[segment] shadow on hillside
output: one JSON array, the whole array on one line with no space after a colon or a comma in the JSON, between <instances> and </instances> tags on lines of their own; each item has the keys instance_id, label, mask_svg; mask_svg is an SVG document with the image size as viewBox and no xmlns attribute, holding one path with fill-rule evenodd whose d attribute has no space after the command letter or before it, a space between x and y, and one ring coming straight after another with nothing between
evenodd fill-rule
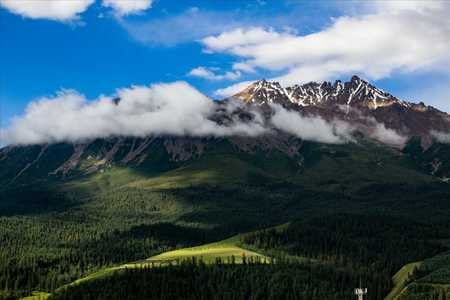
<instances>
[{"instance_id":1,"label":"shadow on hillside","mask_svg":"<svg viewBox=\"0 0 450 300\"><path fill-rule=\"evenodd\" d=\"M77 248L82 250L87 257L91 257L95 260L99 257L103 257L107 262L114 263L122 263L145 259L157 254L173 249L203 244L217 239L217 236L213 230L178 225L172 223L157 223L153 224L143 224L135 226L123 231L114 230L103 234L100 239L88 240L77 244Z\"/></svg>"},{"instance_id":2,"label":"shadow on hillside","mask_svg":"<svg viewBox=\"0 0 450 300\"><path fill-rule=\"evenodd\" d=\"M16 187L0 191L0 216L25 215L37 215L50 212L62 212L74 207L81 203L75 195L58 191L42 185L30 188Z\"/></svg>"}]
</instances>

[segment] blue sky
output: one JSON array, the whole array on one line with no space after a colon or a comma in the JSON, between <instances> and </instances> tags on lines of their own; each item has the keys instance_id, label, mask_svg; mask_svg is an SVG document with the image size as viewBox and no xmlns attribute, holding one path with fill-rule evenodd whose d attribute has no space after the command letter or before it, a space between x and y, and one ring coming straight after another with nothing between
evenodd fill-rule
<instances>
[{"instance_id":1,"label":"blue sky","mask_svg":"<svg viewBox=\"0 0 450 300\"><path fill-rule=\"evenodd\" d=\"M346 79L354 73L368 79L396 96L416 101L420 100L450 112L450 76L448 71L449 53L448 21L440 20L433 7L411 6L367 5L368 2L348 1L235 1L103 0L70 0L82 2L76 11L64 11L64 7L53 13L45 5L50 0L41 0L42 7L32 8L19 6L29 0L0 0L0 60L1 72L0 77L1 127L7 127L13 116L22 115L27 104L37 99L50 96L61 90L73 89L93 100L102 94L112 95L118 88L162 82L186 81L211 97L222 98L228 93L222 89L241 83L262 78L277 79L286 85L302 81ZM399 41L393 41L389 27L384 31L376 24L393 21L392 30L398 30ZM439 45L427 53L421 47L437 44L426 32L436 29ZM423 17L424 28L413 30L409 23ZM368 40L363 33L352 31L365 26ZM427 12L433 13L434 21L428 23ZM124 7L133 1L139 4L135 8ZM107 1L117 2L119 6L107 5ZM390 39L394 45L386 46L386 39ZM378 37L380 42L371 44Z\"/></svg>"}]
</instances>

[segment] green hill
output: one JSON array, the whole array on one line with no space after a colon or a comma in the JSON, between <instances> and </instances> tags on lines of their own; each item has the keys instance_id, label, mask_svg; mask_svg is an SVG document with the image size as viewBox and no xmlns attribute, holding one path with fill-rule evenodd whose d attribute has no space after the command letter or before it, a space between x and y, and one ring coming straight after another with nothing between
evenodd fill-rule
<instances>
[{"instance_id":1,"label":"green hill","mask_svg":"<svg viewBox=\"0 0 450 300\"><path fill-rule=\"evenodd\" d=\"M448 299L450 296L450 254L447 252L425 259L414 271L407 283L408 283L394 299L402 300L405 299L422 299L426 300L430 299Z\"/></svg>"},{"instance_id":2,"label":"green hill","mask_svg":"<svg viewBox=\"0 0 450 300\"><path fill-rule=\"evenodd\" d=\"M93 281L100 280L113 276L116 276L118 272L133 269L139 269L165 267L172 267L181 264L186 261L190 262L194 261L206 264L211 264L219 262L231 264L240 264L245 263L245 260L266 263L270 263L270 258L256 252L249 250L240 247L240 235L235 237L218 242L198 246L169 251L153 256L147 259L129 263L113 267L103 269L99 271L82 278L78 279L71 283L55 290L54 295L63 294L65 290L73 288L79 285L89 284ZM33 295L22 298L30 300L46 299L50 297L50 294L42 292L33 292Z\"/></svg>"},{"instance_id":3,"label":"green hill","mask_svg":"<svg viewBox=\"0 0 450 300\"><path fill-rule=\"evenodd\" d=\"M234 279L229 273L242 275L243 270L239 265L245 264L256 273L245 280L246 284L253 286L258 284L269 290L281 284L276 274L285 271L292 276L284 287L286 294L295 299L296 289L302 287L309 299L319 299L333 295L337 299L347 299L361 280L369 289L368 299L394 299L403 293L419 264L409 264L392 276L402 265L414 260L425 260L421 266L440 265L447 259L444 254L430 260L426 259L449 248L441 241L449 235L445 224L439 226L381 215L338 214L310 219L297 220L285 225L238 235L223 241L165 252L145 259L100 270L55 290L51 299L75 299L81 295L92 295L82 299L121 299L148 299L169 299L158 294L148 294L149 289L159 290L163 288L146 280L163 280L176 284L179 273L190 278L185 284L193 290L197 288L203 289L202 280L219 280L225 286L233 285ZM120 284L130 294L114 293L110 290L114 284ZM127 285L131 278L137 282L146 283L141 287L130 291ZM224 292L220 286L207 286L208 293L220 295ZM259 272L264 273L273 280L273 286L267 286L268 282L260 282ZM327 290L325 294L315 293L310 285L312 281L315 288ZM179 289L174 287L173 293L187 293L183 288ZM188 299L198 294L188 293L184 296ZM169 269L162 272L161 268ZM240 300L242 296L235 295ZM268 264L274 266L264 267Z\"/></svg>"}]
</instances>

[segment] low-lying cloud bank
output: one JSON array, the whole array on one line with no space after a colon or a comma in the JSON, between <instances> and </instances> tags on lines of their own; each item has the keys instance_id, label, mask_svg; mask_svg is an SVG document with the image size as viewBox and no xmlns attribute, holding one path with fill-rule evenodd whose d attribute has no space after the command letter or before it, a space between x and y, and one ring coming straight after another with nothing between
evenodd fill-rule
<instances>
[{"instance_id":1,"label":"low-lying cloud bank","mask_svg":"<svg viewBox=\"0 0 450 300\"><path fill-rule=\"evenodd\" d=\"M214 102L183 81L167 84L156 84L149 87L145 86L135 86L118 90L116 97L121 101L116 101L111 97L102 96L93 101L89 101L82 95L72 90L67 90L60 92L53 98L43 98L29 104L23 116L14 119L10 127L5 130L3 134L7 144L31 144L65 142L75 142L84 140L114 136L133 136L138 137L150 135L180 135L197 136L258 135L266 130L260 122L237 122L227 126L222 126L208 118L216 111Z\"/></svg>"},{"instance_id":2,"label":"low-lying cloud bank","mask_svg":"<svg viewBox=\"0 0 450 300\"><path fill-rule=\"evenodd\" d=\"M377 140L383 143L393 146L400 147L404 146L408 139L408 138L399 134L395 131L386 127L384 124L376 122L375 118L372 122L373 129L369 136L373 139Z\"/></svg>"},{"instance_id":3,"label":"low-lying cloud bank","mask_svg":"<svg viewBox=\"0 0 450 300\"><path fill-rule=\"evenodd\" d=\"M149 86L135 86L119 89L114 97L101 96L91 101L81 94L72 90L64 90L49 98L42 98L30 103L23 115L14 119L9 127L1 131L3 144L17 144L21 145L66 142L79 142L87 140L117 136L143 137L150 135L192 136L196 137L209 136L221 137L234 135L247 136L256 136L270 132L276 129L287 132L305 140L327 143L344 143L352 140L352 133L355 129L347 123L337 120L330 122L319 117L303 116L297 112L289 111L278 105L273 105L273 115L267 120L255 109L248 110L252 116L251 120L239 117L235 112L241 109L244 103L237 101L229 101L220 105L213 101L185 82L175 82L166 84L157 84ZM375 124L374 137L378 139L398 140L398 136L379 124ZM217 120L225 108L226 120L217 122Z\"/></svg>"},{"instance_id":4,"label":"low-lying cloud bank","mask_svg":"<svg viewBox=\"0 0 450 300\"><path fill-rule=\"evenodd\" d=\"M326 143L337 144L352 140L351 133L353 130L349 124L345 122L336 120L332 122L328 122L319 117L308 117L302 116L297 112L285 110L281 105L271 105L275 112L271 119L272 124L277 128L301 138L307 140Z\"/></svg>"},{"instance_id":5,"label":"low-lying cloud bank","mask_svg":"<svg viewBox=\"0 0 450 300\"><path fill-rule=\"evenodd\" d=\"M431 132L432 136L439 142L442 143L450 143L450 133L446 133L437 131L433 131Z\"/></svg>"}]
</instances>

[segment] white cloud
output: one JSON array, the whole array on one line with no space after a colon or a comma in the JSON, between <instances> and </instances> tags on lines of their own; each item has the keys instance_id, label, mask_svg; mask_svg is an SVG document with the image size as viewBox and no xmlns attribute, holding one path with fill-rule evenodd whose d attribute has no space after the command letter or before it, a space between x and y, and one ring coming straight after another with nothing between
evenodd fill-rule
<instances>
[{"instance_id":1,"label":"white cloud","mask_svg":"<svg viewBox=\"0 0 450 300\"><path fill-rule=\"evenodd\" d=\"M77 142L97 138L103 138L111 136L136 136L140 137L152 135L199 136L228 136L232 135L255 136L270 132L275 128L295 135L303 139L326 143L342 143L349 139L350 128L342 122L329 123L318 117L304 117L295 112L287 111L280 106L274 106L274 116L267 121L256 109L246 108L253 116L252 121L244 121L231 112L241 109L245 104L239 101L231 101L221 105L228 113L227 121L223 125L212 120L212 116L218 117L217 113L218 103L205 96L184 81L166 84L157 84L149 86L135 86L118 90L116 96L121 99L116 104L111 97L102 96L90 101L74 90L64 90L52 97L39 99L29 104L23 116L15 118L9 127L1 131L3 142L7 144L33 144L63 142ZM228 116L232 116L231 122Z\"/></svg>"},{"instance_id":2,"label":"white cloud","mask_svg":"<svg viewBox=\"0 0 450 300\"><path fill-rule=\"evenodd\" d=\"M440 66L450 63L450 18L446 15L450 8L450 2L428 2L404 1L398 2L380 1L371 12L360 16L345 16L334 19L331 25L320 31L305 35L300 35L290 32L281 32L262 27L238 28L205 38L201 41L206 51L230 54L249 67L284 73L275 79L285 85L310 81L325 80L355 73L370 79L378 79L388 77L394 72L415 72L435 70L439 72L449 72Z\"/></svg>"},{"instance_id":3,"label":"white cloud","mask_svg":"<svg viewBox=\"0 0 450 300\"><path fill-rule=\"evenodd\" d=\"M224 80L236 80L240 78L241 74L238 70L234 72L228 71L223 74L218 74L214 73L214 69L202 67L198 67L193 69L187 74L190 76L198 77L203 78L209 80L217 81Z\"/></svg>"},{"instance_id":4,"label":"white cloud","mask_svg":"<svg viewBox=\"0 0 450 300\"><path fill-rule=\"evenodd\" d=\"M275 112L271 119L272 124L279 129L303 139L313 141L325 143L337 144L347 142L352 140L351 136L352 128L348 123L341 121L328 122L321 118L316 116L312 117L305 117L294 111L289 111L277 104L273 104L272 107Z\"/></svg>"},{"instance_id":5,"label":"white cloud","mask_svg":"<svg viewBox=\"0 0 450 300\"><path fill-rule=\"evenodd\" d=\"M240 82L221 89L216 90L214 93L217 96L225 98L228 97L232 96L240 92L247 87L253 82L251 81L243 81L245 82Z\"/></svg>"},{"instance_id":6,"label":"white cloud","mask_svg":"<svg viewBox=\"0 0 450 300\"><path fill-rule=\"evenodd\" d=\"M95 0L0 0L0 6L3 7L11 12L28 18L37 19L47 19L59 21L70 21L78 19L80 14L84 12Z\"/></svg>"},{"instance_id":7,"label":"white cloud","mask_svg":"<svg viewBox=\"0 0 450 300\"><path fill-rule=\"evenodd\" d=\"M246 63L238 62L236 63L234 63L232 68L234 69L232 70L236 70L248 73L255 73L256 71L254 67Z\"/></svg>"},{"instance_id":8,"label":"white cloud","mask_svg":"<svg viewBox=\"0 0 450 300\"><path fill-rule=\"evenodd\" d=\"M388 12L411 11L418 11L420 12L425 10L434 9L439 9L445 1L439 0L420 0L410 1L398 0L394 0L386 1L382 0L380 1L368 1L364 3L374 10L379 12L383 12L390 11Z\"/></svg>"},{"instance_id":9,"label":"white cloud","mask_svg":"<svg viewBox=\"0 0 450 300\"><path fill-rule=\"evenodd\" d=\"M119 89L113 97L102 96L92 100L73 90L64 90L51 97L45 97L32 102L27 107L24 115L14 118L9 127L0 131L2 144L36 144L62 142L78 142L98 138L104 138L112 136L122 136L143 137L151 135L196 136L257 136L263 134L273 134L273 130L277 129L310 141L335 144L353 141L352 134L359 127L340 120L327 121L319 116L303 116L300 112L287 110L278 104L272 104L273 114L268 118L264 118L257 107L249 107L243 102L237 100L221 103L213 101L185 82L175 82L166 84L156 84L149 86L135 86ZM402 137L373 120L369 122L369 136L388 144L399 145ZM248 121L242 120L236 112L241 110L245 108L254 117ZM120 101L114 101L115 97L119 97Z\"/></svg>"},{"instance_id":10,"label":"white cloud","mask_svg":"<svg viewBox=\"0 0 450 300\"><path fill-rule=\"evenodd\" d=\"M110 7L114 10L117 15L121 16L140 13L146 10L151 8L153 0L103 0L102 5L106 7Z\"/></svg>"},{"instance_id":11,"label":"white cloud","mask_svg":"<svg viewBox=\"0 0 450 300\"><path fill-rule=\"evenodd\" d=\"M226 126L218 124L208 118L215 112L216 103L196 90L185 82L177 82L168 84L157 84L150 86L136 86L117 90L117 96L121 99L116 105L111 97L102 96L97 99L90 101L80 94L72 90L61 91L54 97L40 99L29 104L24 115L13 120L10 127L1 133L7 144L25 144L48 143L67 141L73 142L96 138L101 138L111 136L125 136L170 135L205 136L247 135L251 136L261 134L267 130L257 116L253 122L243 122L238 120Z\"/></svg>"},{"instance_id":12,"label":"white cloud","mask_svg":"<svg viewBox=\"0 0 450 300\"><path fill-rule=\"evenodd\" d=\"M434 138L439 142L444 143L450 143L450 133L439 132L437 131L432 131L431 133Z\"/></svg>"},{"instance_id":13,"label":"white cloud","mask_svg":"<svg viewBox=\"0 0 450 300\"><path fill-rule=\"evenodd\" d=\"M258 27L256 28L245 29L240 28L227 32L222 33L217 36L210 36L202 39L202 43L207 46L207 50L218 52L228 51L237 54L244 49L241 47L248 47L257 46L266 43L280 42L283 37L292 37L288 34L284 35L269 29L269 30Z\"/></svg>"},{"instance_id":14,"label":"white cloud","mask_svg":"<svg viewBox=\"0 0 450 300\"><path fill-rule=\"evenodd\" d=\"M96 0L0 0L0 6L15 14L34 19L46 19L64 22L78 20L81 14L87 10ZM111 7L117 16L122 16L139 13L151 8L153 0L102 0L102 5L105 7Z\"/></svg>"},{"instance_id":15,"label":"white cloud","mask_svg":"<svg viewBox=\"0 0 450 300\"><path fill-rule=\"evenodd\" d=\"M389 145L394 146L403 147L407 141L409 139L399 134L395 131L391 129L386 128L385 124L379 123L374 120L373 125L372 123L373 129L373 130L370 135L370 137L374 139Z\"/></svg>"}]
</instances>

